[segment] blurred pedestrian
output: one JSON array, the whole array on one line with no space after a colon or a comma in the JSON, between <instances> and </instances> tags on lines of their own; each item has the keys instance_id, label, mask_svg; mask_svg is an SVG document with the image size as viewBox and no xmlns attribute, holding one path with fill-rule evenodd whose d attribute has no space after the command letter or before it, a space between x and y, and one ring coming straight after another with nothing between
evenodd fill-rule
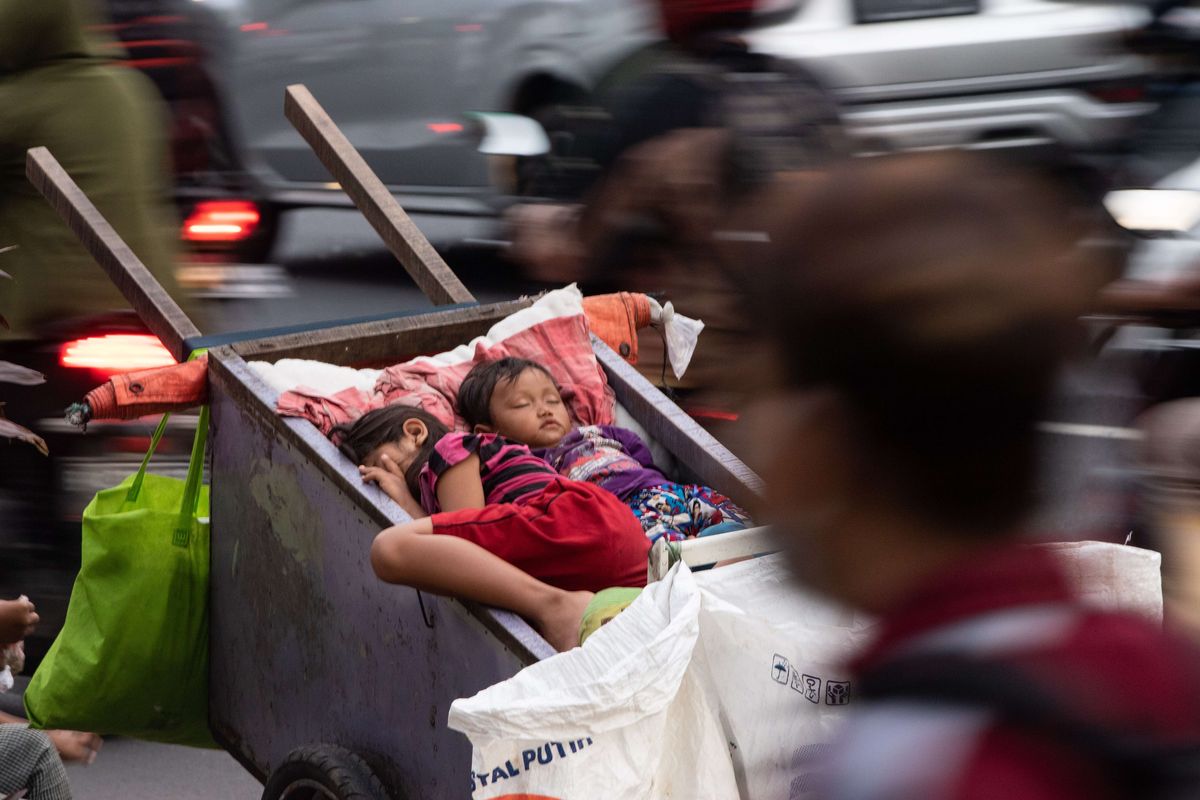
<instances>
[{"instance_id":1,"label":"blurred pedestrian","mask_svg":"<svg viewBox=\"0 0 1200 800\"><path fill-rule=\"evenodd\" d=\"M87 28L100 19L92 0L0 0L0 250L0 268L14 279L0 281L0 359L43 370L45 362L58 359L52 348L65 338L115 327L123 332L134 319L123 296L25 175L26 150L45 145L166 290L178 297L174 276L177 230L170 204L165 107L151 83L138 70L115 63L121 51ZM46 536L58 497L51 497L51 467L33 449L0 449L0 486L6 494L0 536L11 543L37 529L38 543L0 561L0 584L12 585L24 563L49 557ZM29 425L60 415L65 404L62 385L5 386L2 397L8 417ZM46 597L51 616L56 616L55 597Z\"/></svg>"},{"instance_id":2,"label":"blurred pedestrian","mask_svg":"<svg viewBox=\"0 0 1200 800\"><path fill-rule=\"evenodd\" d=\"M598 107L579 112L580 126L552 136L559 149L547 159L542 182L551 185L547 193L578 202L517 206L511 213L514 240L510 255L535 277L559 283L578 281L593 290L626 290L664 294L682 312L707 324L683 387L711 387L739 345L746 323L726 302L729 288L716 257L716 243L759 192L783 175L796 176L818 171L845 152L836 105L816 79L795 65L750 52L740 33L761 19L756 0L725 1L660 0L664 40L629 58L598 88ZM661 345L646 331L638 367L656 383L666 382Z\"/></svg>"},{"instance_id":3,"label":"blurred pedestrian","mask_svg":"<svg viewBox=\"0 0 1200 800\"><path fill-rule=\"evenodd\" d=\"M176 229L170 205L165 110L153 86L140 72L113 62L119 52L85 33L85 26L96 22L91 0L0 0L0 128L0 246L17 246L5 256L3 268L15 278L0 287L0 309L8 323L0 338L27 340L36 337L46 324L128 308L121 294L25 176L25 156L27 149L45 145L163 286L176 295L174 269Z\"/></svg>"},{"instance_id":4,"label":"blurred pedestrian","mask_svg":"<svg viewBox=\"0 0 1200 800\"><path fill-rule=\"evenodd\" d=\"M767 483L767 513L803 582L880 618L876 640L856 658L851 712L825 767L821 797L872 800L1200 797L1200 673L1194 651L1138 618L1086 609L1072 592L1054 555L1022 544L1036 492L1037 423L1053 390L1057 369L1079 341L1077 316L1092 303L1097 281L1055 196L1039 182L962 156L941 155L852 164L783 205L772 233L774 258L745 268L746 311L762 324L765 335L755 382L743 386L759 395L746 414L756 465Z\"/></svg>"},{"instance_id":5,"label":"blurred pedestrian","mask_svg":"<svg viewBox=\"0 0 1200 800\"><path fill-rule=\"evenodd\" d=\"M1200 398L1190 398L1162 404L1147 411L1138 424L1145 436L1140 451L1141 468L1145 477L1143 498L1151 529L1163 551L1164 609L1167 623L1200 641Z\"/></svg>"}]
</instances>

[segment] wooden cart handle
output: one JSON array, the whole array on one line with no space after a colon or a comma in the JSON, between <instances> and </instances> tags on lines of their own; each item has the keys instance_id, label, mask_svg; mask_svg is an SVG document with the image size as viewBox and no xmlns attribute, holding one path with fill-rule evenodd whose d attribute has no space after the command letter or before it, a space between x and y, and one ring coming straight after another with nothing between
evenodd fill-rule
<instances>
[{"instance_id":1,"label":"wooden cart handle","mask_svg":"<svg viewBox=\"0 0 1200 800\"><path fill-rule=\"evenodd\" d=\"M440 256L390 192L303 84L287 86L284 107L285 115L378 233L426 296L436 305L470 303L476 300Z\"/></svg>"},{"instance_id":2,"label":"wooden cart handle","mask_svg":"<svg viewBox=\"0 0 1200 800\"><path fill-rule=\"evenodd\" d=\"M185 340L199 336L200 332L74 181L44 146L27 150L26 167L27 178L51 205L113 282L150 330L161 340L177 361L184 361L189 355L184 346Z\"/></svg>"}]
</instances>

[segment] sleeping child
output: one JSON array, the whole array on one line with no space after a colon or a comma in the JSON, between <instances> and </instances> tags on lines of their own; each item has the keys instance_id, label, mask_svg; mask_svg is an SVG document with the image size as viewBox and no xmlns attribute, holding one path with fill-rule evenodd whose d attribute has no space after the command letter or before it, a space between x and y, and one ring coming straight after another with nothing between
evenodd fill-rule
<instances>
[{"instance_id":1,"label":"sleeping child","mask_svg":"<svg viewBox=\"0 0 1200 800\"><path fill-rule=\"evenodd\" d=\"M414 519L382 531L370 550L373 569L382 580L512 610L526 618L555 649L566 650L578 644L581 622L597 591L611 587L639 587L645 585L649 544L629 508L608 492L592 484L562 477L526 446L492 433L451 433L431 415L413 407L395 405L367 413L353 423L339 428L341 450L358 464L364 480L375 482Z\"/></svg>"},{"instance_id":2,"label":"sleeping child","mask_svg":"<svg viewBox=\"0 0 1200 800\"><path fill-rule=\"evenodd\" d=\"M533 361L509 357L475 366L463 381L458 394L458 411L477 434L498 434L508 440L528 445L562 476L600 486L622 500L635 513L649 542L665 537L672 541L741 529L750 525L747 513L729 499L706 486L672 483L658 470L646 444L631 430L609 425L574 427L555 381L545 367Z\"/></svg>"}]
</instances>

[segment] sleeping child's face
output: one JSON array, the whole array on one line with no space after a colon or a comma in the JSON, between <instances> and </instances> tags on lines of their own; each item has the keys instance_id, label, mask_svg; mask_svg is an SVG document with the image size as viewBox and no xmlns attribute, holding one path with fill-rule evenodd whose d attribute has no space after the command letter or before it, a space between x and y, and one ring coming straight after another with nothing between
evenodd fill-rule
<instances>
[{"instance_id":1,"label":"sleeping child's face","mask_svg":"<svg viewBox=\"0 0 1200 800\"><path fill-rule=\"evenodd\" d=\"M422 446L429 435L426 425L418 419L410 419L404 422L400 437L394 441L383 444L370 451L363 460L363 466L370 467L385 468L385 457L389 459L403 471L407 471L419 454Z\"/></svg>"},{"instance_id":2,"label":"sleeping child's face","mask_svg":"<svg viewBox=\"0 0 1200 800\"><path fill-rule=\"evenodd\" d=\"M549 375L538 369L528 368L511 381L501 381L496 385L489 402L489 410L492 421L492 426L476 425L476 432L493 432L534 448L554 446L572 429L569 414L556 385Z\"/></svg>"}]
</instances>

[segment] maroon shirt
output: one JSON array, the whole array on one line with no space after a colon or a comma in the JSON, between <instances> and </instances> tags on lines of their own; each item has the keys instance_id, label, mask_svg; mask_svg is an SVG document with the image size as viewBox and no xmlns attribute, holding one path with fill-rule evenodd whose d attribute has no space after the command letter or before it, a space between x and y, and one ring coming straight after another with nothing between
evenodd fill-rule
<instances>
[{"instance_id":1,"label":"maroon shirt","mask_svg":"<svg viewBox=\"0 0 1200 800\"><path fill-rule=\"evenodd\" d=\"M1053 555L1040 549L1013 545L975 558L943 573L893 608L881 621L879 637L853 664L858 675L885 668L889 660L916 653L950 653L1013 665L1074 714L1116 731L1132 732L1163 743L1195 742L1200 735L1200 664L1189 645L1163 634L1157 627L1132 616L1086 610L1075 599ZM856 705L834 747L821 797L836 800L1098 800L1115 796L1102 769L1078 752L1028 730L997 724L986 709L937 707L906 701L883 700Z\"/></svg>"}]
</instances>

